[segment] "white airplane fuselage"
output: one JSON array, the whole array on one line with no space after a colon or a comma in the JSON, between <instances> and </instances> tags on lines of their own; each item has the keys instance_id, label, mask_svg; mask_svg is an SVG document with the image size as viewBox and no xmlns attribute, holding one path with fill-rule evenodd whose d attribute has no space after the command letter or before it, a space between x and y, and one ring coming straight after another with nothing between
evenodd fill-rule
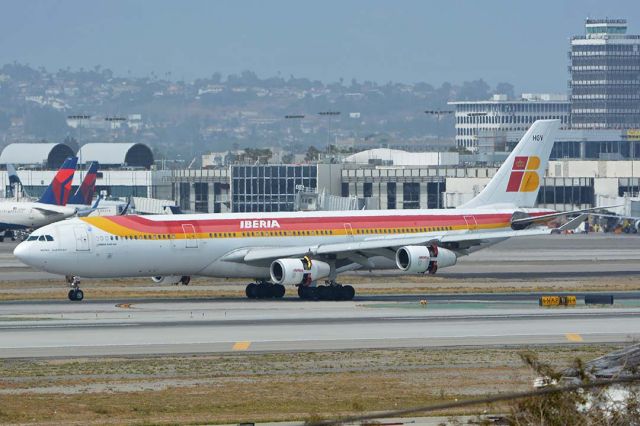
<instances>
[{"instance_id":1,"label":"white airplane fuselage","mask_svg":"<svg viewBox=\"0 0 640 426\"><path fill-rule=\"evenodd\" d=\"M30 201L0 201L0 230L21 229L35 229L72 216L75 214L75 209L70 207L58 206Z\"/></svg>"},{"instance_id":2,"label":"white airplane fuselage","mask_svg":"<svg viewBox=\"0 0 640 426\"><path fill-rule=\"evenodd\" d=\"M101 217L75 218L41 228L32 236L50 235L54 241L25 241L16 250L16 255L27 264L49 272L93 278L107 277L192 276L231 277L257 279L268 279L271 261L249 262L242 260L247 250L259 248L279 248L308 246L310 250L321 245L364 242L384 239L415 238L426 239L458 234L463 234L471 240L476 233L480 236L512 230L510 221L515 211L538 215L550 212L542 209L483 209L320 212L211 214ZM383 256L375 256L367 269L394 268L394 262ZM362 266L351 262L350 269L356 269Z\"/></svg>"}]
</instances>

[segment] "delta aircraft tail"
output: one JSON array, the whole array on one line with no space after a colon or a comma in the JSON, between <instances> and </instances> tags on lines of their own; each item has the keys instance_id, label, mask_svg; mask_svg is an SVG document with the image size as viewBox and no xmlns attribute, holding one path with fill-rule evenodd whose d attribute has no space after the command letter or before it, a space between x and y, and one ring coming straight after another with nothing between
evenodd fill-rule
<instances>
[{"instance_id":1,"label":"delta aircraft tail","mask_svg":"<svg viewBox=\"0 0 640 426\"><path fill-rule=\"evenodd\" d=\"M76 157L68 157L61 166L51 183L47 188L42 196L38 201L40 203L62 206L66 205L69 198L73 178L78 158Z\"/></svg>"},{"instance_id":2,"label":"delta aircraft tail","mask_svg":"<svg viewBox=\"0 0 640 426\"><path fill-rule=\"evenodd\" d=\"M90 206L94 195L98 169L98 162L92 162L89 167L85 176L81 184L73 195L69 199L67 203L77 205L85 205Z\"/></svg>"},{"instance_id":3,"label":"delta aircraft tail","mask_svg":"<svg viewBox=\"0 0 640 426\"><path fill-rule=\"evenodd\" d=\"M531 126L488 184L477 196L460 208L474 208L495 206L524 207L533 207L536 202L541 181L544 175L555 140L556 134L560 124L560 120L537 120Z\"/></svg>"}]
</instances>

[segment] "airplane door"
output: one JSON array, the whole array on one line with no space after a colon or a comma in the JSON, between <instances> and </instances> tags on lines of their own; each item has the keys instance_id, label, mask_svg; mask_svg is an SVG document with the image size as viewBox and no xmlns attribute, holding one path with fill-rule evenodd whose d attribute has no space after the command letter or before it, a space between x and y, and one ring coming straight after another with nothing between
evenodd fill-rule
<instances>
[{"instance_id":1,"label":"airplane door","mask_svg":"<svg viewBox=\"0 0 640 426\"><path fill-rule=\"evenodd\" d=\"M469 230L477 230L477 222L475 216L464 216L464 219Z\"/></svg>"},{"instance_id":2,"label":"airplane door","mask_svg":"<svg viewBox=\"0 0 640 426\"><path fill-rule=\"evenodd\" d=\"M182 227L185 237L185 248L198 248L198 241L194 226L191 224L183 224Z\"/></svg>"},{"instance_id":3,"label":"airplane door","mask_svg":"<svg viewBox=\"0 0 640 426\"><path fill-rule=\"evenodd\" d=\"M348 237L353 238L353 231L352 227L350 223L344 223L345 233Z\"/></svg>"},{"instance_id":4,"label":"airplane door","mask_svg":"<svg viewBox=\"0 0 640 426\"><path fill-rule=\"evenodd\" d=\"M89 251L90 249L89 243L88 234L85 227L81 226L77 226L73 228L76 241L76 251Z\"/></svg>"}]
</instances>

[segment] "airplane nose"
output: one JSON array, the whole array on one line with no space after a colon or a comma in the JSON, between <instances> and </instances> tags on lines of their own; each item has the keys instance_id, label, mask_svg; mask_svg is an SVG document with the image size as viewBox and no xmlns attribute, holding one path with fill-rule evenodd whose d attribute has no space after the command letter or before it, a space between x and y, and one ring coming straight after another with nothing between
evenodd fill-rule
<instances>
[{"instance_id":1,"label":"airplane nose","mask_svg":"<svg viewBox=\"0 0 640 426\"><path fill-rule=\"evenodd\" d=\"M15 257L19 259L22 262L30 266L31 266L32 255L31 257L30 254L29 246L26 242L22 242L15 248L13 253Z\"/></svg>"}]
</instances>

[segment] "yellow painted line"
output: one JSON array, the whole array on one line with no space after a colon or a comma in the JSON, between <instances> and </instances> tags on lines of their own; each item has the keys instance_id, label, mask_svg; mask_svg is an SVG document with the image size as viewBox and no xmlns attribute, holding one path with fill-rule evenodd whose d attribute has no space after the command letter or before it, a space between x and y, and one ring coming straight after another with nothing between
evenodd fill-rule
<instances>
[{"instance_id":1,"label":"yellow painted line","mask_svg":"<svg viewBox=\"0 0 640 426\"><path fill-rule=\"evenodd\" d=\"M236 342L233 346L232 350L237 351L244 351L248 350L251 344L251 342L249 341L244 341L240 342Z\"/></svg>"},{"instance_id":2,"label":"yellow painted line","mask_svg":"<svg viewBox=\"0 0 640 426\"><path fill-rule=\"evenodd\" d=\"M582 342L583 340L582 336L580 334L574 333L566 333L565 336L568 341L573 342Z\"/></svg>"}]
</instances>

